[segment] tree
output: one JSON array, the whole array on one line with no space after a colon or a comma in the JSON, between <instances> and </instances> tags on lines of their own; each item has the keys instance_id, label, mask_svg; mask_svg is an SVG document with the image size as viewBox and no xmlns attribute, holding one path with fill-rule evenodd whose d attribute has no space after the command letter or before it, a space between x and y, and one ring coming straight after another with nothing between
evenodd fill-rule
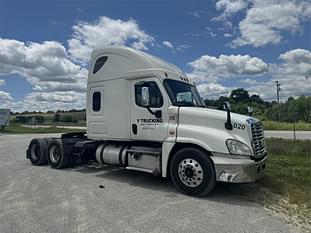
<instances>
[{"instance_id":1,"label":"tree","mask_svg":"<svg viewBox=\"0 0 311 233\"><path fill-rule=\"evenodd\" d=\"M72 116L68 115L64 115L62 118L62 122L72 122L73 121Z\"/></svg>"},{"instance_id":2,"label":"tree","mask_svg":"<svg viewBox=\"0 0 311 233\"><path fill-rule=\"evenodd\" d=\"M61 114L57 113L53 115L55 116L54 117L53 121L55 122L59 122L60 120L60 115Z\"/></svg>"},{"instance_id":3,"label":"tree","mask_svg":"<svg viewBox=\"0 0 311 233\"><path fill-rule=\"evenodd\" d=\"M35 118L36 122L40 124L44 123L45 119L44 116L40 115L36 115Z\"/></svg>"},{"instance_id":4,"label":"tree","mask_svg":"<svg viewBox=\"0 0 311 233\"><path fill-rule=\"evenodd\" d=\"M236 102L246 102L250 100L249 94L247 90L245 90L242 88L237 88L239 89L232 90L230 95L230 99L234 100Z\"/></svg>"},{"instance_id":5,"label":"tree","mask_svg":"<svg viewBox=\"0 0 311 233\"><path fill-rule=\"evenodd\" d=\"M251 103L252 102L259 103L261 104L265 102L261 99L259 95L253 94L250 98Z\"/></svg>"}]
</instances>

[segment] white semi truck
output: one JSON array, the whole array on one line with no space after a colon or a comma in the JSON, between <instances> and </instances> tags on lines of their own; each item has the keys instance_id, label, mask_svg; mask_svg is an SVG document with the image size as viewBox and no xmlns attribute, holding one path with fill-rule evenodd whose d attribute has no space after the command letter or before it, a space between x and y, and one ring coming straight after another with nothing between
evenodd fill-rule
<instances>
[{"instance_id":1,"label":"white semi truck","mask_svg":"<svg viewBox=\"0 0 311 233\"><path fill-rule=\"evenodd\" d=\"M36 138L31 141L26 154L28 159L35 165L42 165L47 163L53 168L59 169L81 163L95 163L112 165L171 178L177 189L186 194L197 196L204 196L211 192L215 186L216 182L227 182L240 183L256 181L265 171L267 155L262 125L260 121L252 117L231 113L229 105L225 104L225 111L215 110L206 108L193 82L177 67L151 55L130 48L113 46L95 50L91 56L87 87L87 132L64 134L59 138Z\"/></svg>"}]
</instances>

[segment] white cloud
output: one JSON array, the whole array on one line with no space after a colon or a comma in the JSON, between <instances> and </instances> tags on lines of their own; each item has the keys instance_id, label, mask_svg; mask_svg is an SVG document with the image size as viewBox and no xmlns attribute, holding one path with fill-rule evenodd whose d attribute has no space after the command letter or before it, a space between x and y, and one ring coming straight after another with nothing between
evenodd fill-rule
<instances>
[{"instance_id":1,"label":"white cloud","mask_svg":"<svg viewBox=\"0 0 311 233\"><path fill-rule=\"evenodd\" d=\"M192 45L186 44L180 44L182 45L178 45L176 49L178 51L182 51L186 49L188 49L192 47Z\"/></svg>"},{"instance_id":2,"label":"white cloud","mask_svg":"<svg viewBox=\"0 0 311 233\"><path fill-rule=\"evenodd\" d=\"M131 19L127 21L116 20L106 17L100 17L98 21L93 23L84 22L80 22L73 26L73 36L68 41L69 51L60 43L55 41L46 41L41 43L25 42L12 39L4 39L0 37L0 76L13 74L17 74L26 79L32 86L34 92L27 94L23 101L14 101L8 92L1 92L1 101L6 100L6 105L17 111L30 110L62 109L85 108L85 102L86 84L88 71L85 67L88 62L91 50L95 48L110 45L122 45L131 46L137 49L148 49L147 45L153 45L154 38L141 30L135 20ZM0 85L4 85L4 80L0 79Z\"/></svg>"},{"instance_id":3,"label":"white cloud","mask_svg":"<svg viewBox=\"0 0 311 233\"><path fill-rule=\"evenodd\" d=\"M253 5L246 11L246 16L239 24L240 36L232 41L232 47L238 47L246 45L251 45L255 47L260 47L269 44L279 44L283 39L283 32L289 32L292 34L301 33L303 32L302 23L307 20L311 20L311 5L310 1L274 0L253 0ZM228 10L225 7L225 12Z\"/></svg>"},{"instance_id":4,"label":"white cloud","mask_svg":"<svg viewBox=\"0 0 311 233\"><path fill-rule=\"evenodd\" d=\"M5 80L1 79L0 80L0 86L2 86L6 84Z\"/></svg>"},{"instance_id":5,"label":"white cloud","mask_svg":"<svg viewBox=\"0 0 311 233\"><path fill-rule=\"evenodd\" d=\"M268 65L262 60L256 57L252 57L248 55L220 55L219 58L207 55L204 55L192 62L188 63L193 70L189 75L196 80L203 80L211 82L214 82L218 80L241 75L258 75L262 74L268 70Z\"/></svg>"},{"instance_id":6,"label":"white cloud","mask_svg":"<svg viewBox=\"0 0 311 233\"><path fill-rule=\"evenodd\" d=\"M279 58L282 63L274 67L272 73L274 80L279 80L282 89L281 94L285 97L304 95L311 96L311 54L310 50L300 49L295 49L286 52L280 55Z\"/></svg>"},{"instance_id":7,"label":"white cloud","mask_svg":"<svg viewBox=\"0 0 311 233\"><path fill-rule=\"evenodd\" d=\"M231 33L225 33L224 36L225 38L229 38L233 36Z\"/></svg>"},{"instance_id":8,"label":"white cloud","mask_svg":"<svg viewBox=\"0 0 311 233\"><path fill-rule=\"evenodd\" d=\"M10 94L10 93L4 91L0 91L0 103L11 101L13 100Z\"/></svg>"},{"instance_id":9,"label":"white cloud","mask_svg":"<svg viewBox=\"0 0 311 233\"><path fill-rule=\"evenodd\" d=\"M27 79L28 82L36 89L46 85L45 91L49 91L48 87L49 85L58 86L63 89L69 85L71 90L73 89L81 90L81 85L82 83L86 84L86 70L75 64L68 57L65 47L59 43L54 41L46 41L42 43L30 43L26 44L20 41L0 38L0 75L12 74L14 73L19 74ZM51 91L55 91L55 88L50 90ZM76 83L76 88L73 87Z\"/></svg>"},{"instance_id":10,"label":"white cloud","mask_svg":"<svg viewBox=\"0 0 311 233\"><path fill-rule=\"evenodd\" d=\"M297 97L301 95L311 96L311 51L304 49L295 49L283 53L279 55L279 63L266 64L265 62L258 58L247 55L220 55L218 58L207 55L202 56L194 61L189 63L193 70L188 75L196 81L199 92L206 98L213 99L222 96L227 96L231 90L242 86L249 91L250 94L259 94L263 99L271 101L276 99L276 86L275 81L278 80L281 85L281 91L280 96L283 101L291 97ZM221 81L231 79L230 87L224 86Z\"/></svg>"},{"instance_id":11,"label":"white cloud","mask_svg":"<svg viewBox=\"0 0 311 233\"><path fill-rule=\"evenodd\" d=\"M147 49L147 44L152 44L154 38L143 31L139 27L136 21L132 19L125 21L118 19L113 19L104 16L100 17L98 21L93 23L85 22L80 22L72 27L74 32L72 38L68 40L69 48L69 52L73 59L77 61L88 62L92 50L101 47L111 45L124 45L131 46L138 49Z\"/></svg>"},{"instance_id":12,"label":"white cloud","mask_svg":"<svg viewBox=\"0 0 311 233\"><path fill-rule=\"evenodd\" d=\"M301 49L294 49L296 50L291 50L284 53L279 56L279 58L282 62L277 68L274 72L274 76L277 78L289 81L294 80L301 79L299 80L304 81L310 85L310 93L311 91L311 53L309 50Z\"/></svg>"},{"instance_id":13,"label":"white cloud","mask_svg":"<svg viewBox=\"0 0 311 233\"><path fill-rule=\"evenodd\" d=\"M139 41L140 42L133 42L131 45L132 47L138 50L148 50L148 46L147 48L146 46L143 42Z\"/></svg>"},{"instance_id":14,"label":"white cloud","mask_svg":"<svg viewBox=\"0 0 311 233\"><path fill-rule=\"evenodd\" d=\"M169 49L174 49L174 48L173 44L169 41L163 41L162 44L166 47L171 48Z\"/></svg>"},{"instance_id":15,"label":"white cloud","mask_svg":"<svg viewBox=\"0 0 311 233\"><path fill-rule=\"evenodd\" d=\"M197 10L195 11L193 11L189 12L189 14L197 18L200 18L203 14L207 14L208 12L207 11Z\"/></svg>"},{"instance_id":16,"label":"white cloud","mask_svg":"<svg viewBox=\"0 0 311 233\"><path fill-rule=\"evenodd\" d=\"M174 46L171 42L166 40L167 41L162 41L162 45L165 47L169 48L173 53L185 51L183 50L188 49L192 47L191 45L186 44L182 44Z\"/></svg>"},{"instance_id":17,"label":"white cloud","mask_svg":"<svg viewBox=\"0 0 311 233\"><path fill-rule=\"evenodd\" d=\"M74 91L70 91L62 92L58 91L56 92L51 93L41 92L34 92L29 94L25 99L26 103L27 101L39 103L45 102L48 103L60 104L58 103L65 104L75 104L80 101L81 98L85 99L86 98L84 93L79 93Z\"/></svg>"},{"instance_id":18,"label":"white cloud","mask_svg":"<svg viewBox=\"0 0 311 233\"><path fill-rule=\"evenodd\" d=\"M197 88L201 96L205 98L211 99L215 99L220 97L221 96L228 96L230 92L233 88L232 87L230 88L220 85L222 84L214 83L199 83L201 84L197 85Z\"/></svg>"},{"instance_id":19,"label":"white cloud","mask_svg":"<svg viewBox=\"0 0 311 233\"><path fill-rule=\"evenodd\" d=\"M86 90L87 70L73 63L70 59L63 44L53 41L47 41L40 43L25 43L20 41L0 38L0 75L18 74L23 77L32 85L32 89L38 93L35 95L50 96L52 95L64 97L57 100L49 97L49 103L52 107L65 106L68 108L74 108L81 105L78 102L69 104L68 99L72 98L73 93L79 94L83 94ZM14 102L12 98L7 97L6 106L10 107L15 110L26 109L30 110L39 109L41 102L37 102L38 99L30 98L33 94L33 92L26 97L24 101ZM59 103L63 101L63 105ZM64 93L61 96L60 92Z\"/></svg>"},{"instance_id":20,"label":"white cloud","mask_svg":"<svg viewBox=\"0 0 311 233\"><path fill-rule=\"evenodd\" d=\"M228 96L232 89L237 88L232 86L226 87L218 82L225 79L240 77L242 76L245 77L259 76L265 74L268 70L268 65L262 60L256 57L252 57L248 55L220 55L219 57L215 57L207 55L203 55L194 61L187 64L193 69L191 73L188 74L188 76L194 79L198 83L197 87L201 95L205 98L213 99L218 98L221 96Z\"/></svg>"},{"instance_id":21,"label":"white cloud","mask_svg":"<svg viewBox=\"0 0 311 233\"><path fill-rule=\"evenodd\" d=\"M250 1L244 0L218 0L216 4L216 9L219 10L223 10L225 16L229 16L240 11L244 9L248 6L249 2Z\"/></svg>"},{"instance_id":22,"label":"white cloud","mask_svg":"<svg viewBox=\"0 0 311 233\"><path fill-rule=\"evenodd\" d=\"M253 85L254 86L259 84L257 80L248 78L241 80L238 82L243 83L249 85Z\"/></svg>"},{"instance_id":23,"label":"white cloud","mask_svg":"<svg viewBox=\"0 0 311 233\"><path fill-rule=\"evenodd\" d=\"M255 93L260 95L263 99L271 101L276 99L276 86L275 81L278 80L281 85L280 99L283 101L287 100L290 97L297 97L303 95L307 96L311 96L311 53L309 50L301 49L294 49L284 53L279 56L280 63L270 64L269 69L269 74L272 78L268 81L262 82L252 82L255 80L244 80L244 83L250 85L246 88L252 93Z\"/></svg>"}]
</instances>

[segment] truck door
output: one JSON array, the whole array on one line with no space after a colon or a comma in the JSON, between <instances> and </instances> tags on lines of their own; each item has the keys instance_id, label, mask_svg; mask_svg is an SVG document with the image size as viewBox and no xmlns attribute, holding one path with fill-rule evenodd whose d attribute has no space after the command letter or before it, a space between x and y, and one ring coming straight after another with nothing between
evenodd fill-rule
<instances>
[{"instance_id":1,"label":"truck door","mask_svg":"<svg viewBox=\"0 0 311 233\"><path fill-rule=\"evenodd\" d=\"M160 80L154 77L155 78L146 78L133 80L131 86L131 138L137 140L159 141L163 141L167 138L168 126L168 104L164 89ZM143 89L147 87L149 91L149 108L143 106L142 97ZM154 115L158 113L158 116Z\"/></svg>"}]
</instances>

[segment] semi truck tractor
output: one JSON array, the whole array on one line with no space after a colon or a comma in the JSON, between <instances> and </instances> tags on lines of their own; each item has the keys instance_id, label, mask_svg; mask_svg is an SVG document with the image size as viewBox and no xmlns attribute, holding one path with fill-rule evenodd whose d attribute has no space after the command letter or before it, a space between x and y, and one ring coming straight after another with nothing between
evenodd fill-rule
<instances>
[{"instance_id":1,"label":"semi truck tractor","mask_svg":"<svg viewBox=\"0 0 311 233\"><path fill-rule=\"evenodd\" d=\"M195 196L205 196L213 190L217 182L226 182L237 183L254 182L265 172L267 155L262 124L255 118L248 116L232 113L229 104L225 103L224 110L207 109L197 90L196 85L184 72L177 67L158 58L144 52L125 47L112 46L94 50L91 55L87 85L86 114L87 132L62 134L61 138L35 138L31 140L26 153L27 157L33 165L40 165L49 164L51 168L59 169L83 163L93 163L117 166L121 168L145 172L164 177L170 177L173 183L180 192Z\"/></svg>"}]
</instances>

